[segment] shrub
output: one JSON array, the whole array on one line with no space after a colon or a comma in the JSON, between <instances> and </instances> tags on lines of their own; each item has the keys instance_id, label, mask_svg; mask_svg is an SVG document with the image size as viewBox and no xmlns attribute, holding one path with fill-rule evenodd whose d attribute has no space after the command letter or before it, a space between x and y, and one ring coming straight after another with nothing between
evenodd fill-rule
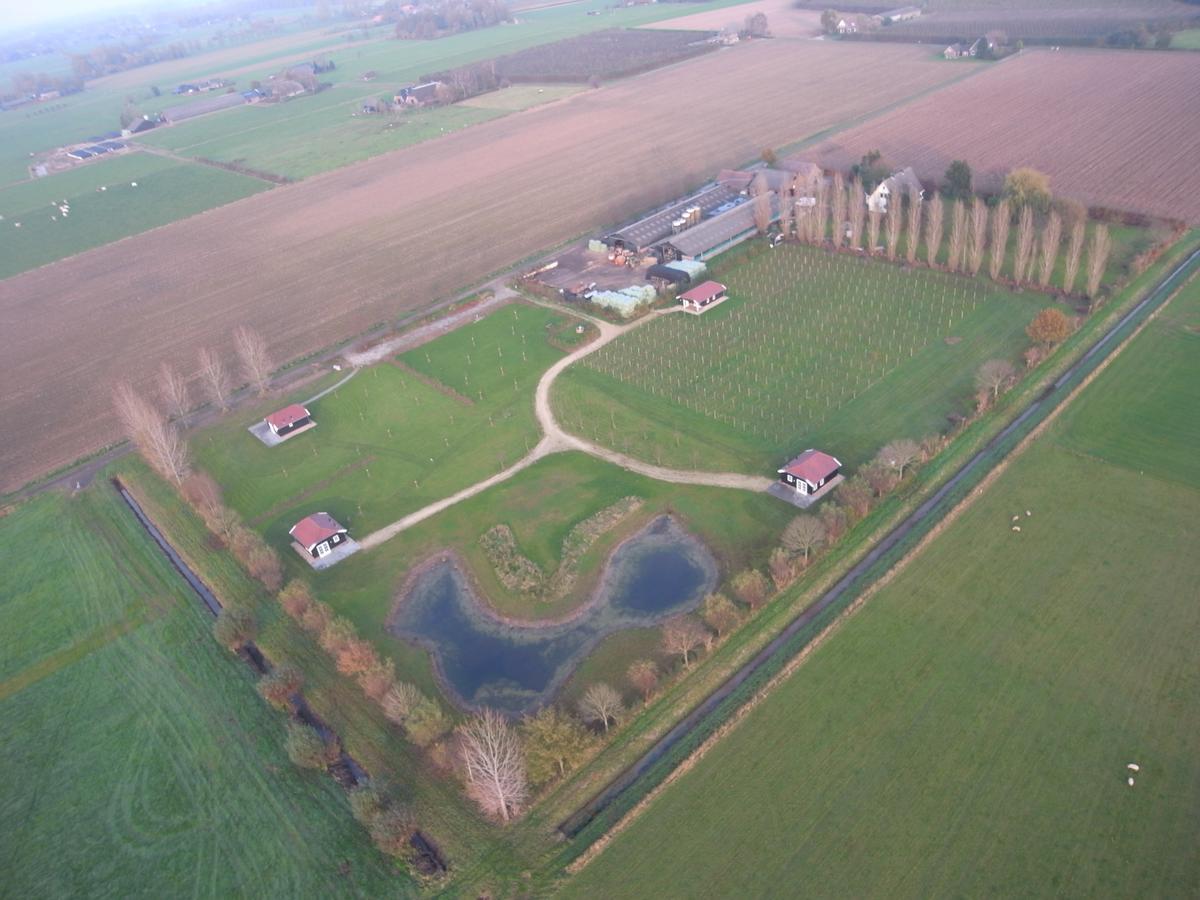
<instances>
[{"instance_id":1,"label":"shrub","mask_svg":"<svg viewBox=\"0 0 1200 900\"><path fill-rule=\"evenodd\" d=\"M260 679L257 685L257 690L262 697L274 706L281 708L287 708L291 697L302 689L304 682L304 676L301 670L290 664L283 664L278 666L267 675Z\"/></svg>"},{"instance_id":2,"label":"shrub","mask_svg":"<svg viewBox=\"0 0 1200 900\"><path fill-rule=\"evenodd\" d=\"M349 792L349 800L352 813L357 821L365 827L370 828L378 817L387 810L385 800L377 788L370 782L361 782Z\"/></svg>"},{"instance_id":3,"label":"shrub","mask_svg":"<svg viewBox=\"0 0 1200 900\"><path fill-rule=\"evenodd\" d=\"M224 646L231 650L236 650L255 637L257 629L257 623L252 614L246 610L233 607L225 607L220 610L213 627L215 637Z\"/></svg>"},{"instance_id":4,"label":"shrub","mask_svg":"<svg viewBox=\"0 0 1200 900\"><path fill-rule=\"evenodd\" d=\"M359 676L359 683L366 695L374 702L381 703L395 682L394 664L390 658L381 662L377 660L373 666Z\"/></svg>"},{"instance_id":5,"label":"shrub","mask_svg":"<svg viewBox=\"0 0 1200 900\"><path fill-rule=\"evenodd\" d=\"M352 623L344 617L334 616L326 625L319 635L319 642L322 648L333 657L339 655L344 648L357 638L356 632Z\"/></svg>"},{"instance_id":6,"label":"shrub","mask_svg":"<svg viewBox=\"0 0 1200 900\"><path fill-rule=\"evenodd\" d=\"M409 739L416 745L420 747L428 746L449 730L452 724L439 703L422 695L420 701L415 704L410 711L404 726Z\"/></svg>"},{"instance_id":7,"label":"shrub","mask_svg":"<svg viewBox=\"0 0 1200 900\"><path fill-rule=\"evenodd\" d=\"M376 816L370 827L371 838L377 848L391 856L405 857L410 851L410 841L416 829L413 818L407 809L396 805L391 805Z\"/></svg>"},{"instance_id":8,"label":"shrub","mask_svg":"<svg viewBox=\"0 0 1200 900\"><path fill-rule=\"evenodd\" d=\"M753 610L757 610L765 603L770 589L766 579L759 570L747 569L735 576L731 584L732 590L739 599Z\"/></svg>"},{"instance_id":9,"label":"shrub","mask_svg":"<svg viewBox=\"0 0 1200 900\"><path fill-rule=\"evenodd\" d=\"M319 733L311 726L302 722L288 722L285 748L290 760L298 767L312 769L324 768L328 764L329 750Z\"/></svg>"},{"instance_id":10,"label":"shrub","mask_svg":"<svg viewBox=\"0 0 1200 900\"><path fill-rule=\"evenodd\" d=\"M302 621L304 615L312 606L315 601L308 586L304 582L297 580L291 580L278 595L279 603L288 615L298 621Z\"/></svg>"}]
</instances>

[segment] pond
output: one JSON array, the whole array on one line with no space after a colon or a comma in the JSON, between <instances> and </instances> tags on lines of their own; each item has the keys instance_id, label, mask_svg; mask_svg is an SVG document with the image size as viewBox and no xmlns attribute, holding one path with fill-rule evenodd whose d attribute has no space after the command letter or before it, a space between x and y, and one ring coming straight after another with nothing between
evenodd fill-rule
<instances>
[{"instance_id":1,"label":"pond","mask_svg":"<svg viewBox=\"0 0 1200 900\"><path fill-rule=\"evenodd\" d=\"M462 707L488 706L515 716L531 710L550 699L589 652L606 636L621 629L652 626L674 615L694 609L717 584L717 564L707 547L669 516L662 515L620 545L609 558L586 608L569 621L550 625L519 625L499 619L475 594L464 572L451 556L431 562L414 580L389 619L388 630L396 636L428 648L444 689Z\"/></svg>"}]
</instances>

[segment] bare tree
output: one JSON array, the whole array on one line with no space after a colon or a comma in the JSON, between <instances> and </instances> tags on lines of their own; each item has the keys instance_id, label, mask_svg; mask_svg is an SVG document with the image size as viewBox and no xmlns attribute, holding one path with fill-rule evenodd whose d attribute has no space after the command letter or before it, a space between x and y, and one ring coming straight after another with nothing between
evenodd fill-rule
<instances>
[{"instance_id":1,"label":"bare tree","mask_svg":"<svg viewBox=\"0 0 1200 900\"><path fill-rule=\"evenodd\" d=\"M1052 210L1049 215L1042 231L1040 248L1040 266L1038 276L1038 282L1040 286L1045 287L1049 285L1058 256L1061 242L1062 224L1061 218L1057 212Z\"/></svg>"},{"instance_id":2,"label":"bare tree","mask_svg":"<svg viewBox=\"0 0 1200 900\"><path fill-rule=\"evenodd\" d=\"M882 214L878 209L868 210L867 221L868 225L867 229L868 241L867 249L869 254L875 255L878 249Z\"/></svg>"},{"instance_id":3,"label":"bare tree","mask_svg":"<svg viewBox=\"0 0 1200 900\"><path fill-rule=\"evenodd\" d=\"M901 198L897 196L896 200L889 209L886 222L886 248L887 258L894 261L897 256L903 220L900 202Z\"/></svg>"},{"instance_id":4,"label":"bare tree","mask_svg":"<svg viewBox=\"0 0 1200 900\"><path fill-rule=\"evenodd\" d=\"M953 271L957 271L964 258L966 246L967 221L966 208L963 202L961 199L954 201L952 206L951 227L948 250L947 267Z\"/></svg>"},{"instance_id":5,"label":"bare tree","mask_svg":"<svg viewBox=\"0 0 1200 900\"><path fill-rule=\"evenodd\" d=\"M686 669L690 664L690 654L704 643L706 632L704 626L690 616L682 615L667 620L662 627L662 647L668 653L681 655Z\"/></svg>"},{"instance_id":6,"label":"bare tree","mask_svg":"<svg viewBox=\"0 0 1200 900\"><path fill-rule=\"evenodd\" d=\"M907 196L908 204L906 218L906 230L907 234L906 247L906 259L910 265L915 263L920 241L922 210L922 203L919 190L915 187L909 186Z\"/></svg>"},{"instance_id":7,"label":"bare tree","mask_svg":"<svg viewBox=\"0 0 1200 900\"><path fill-rule=\"evenodd\" d=\"M856 250L861 248L864 219L866 211L865 198L861 183L856 176L849 184L847 197L850 228L850 234L849 239L851 248Z\"/></svg>"},{"instance_id":8,"label":"bare tree","mask_svg":"<svg viewBox=\"0 0 1200 900\"><path fill-rule=\"evenodd\" d=\"M944 206L938 192L934 191L928 202L929 206L926 222L925 236L926 248L926 259L929 266L935 266L941 247L943 231Z\"/></svg>"},{"instance_id":9,"label":"bare tree","mask_svg":"<svg viewBox=\"0 0 1200 900\"><path fill-rule=\"evenodd\" d=\"M815 197L815 205L812 210L813 220L813 242L819 245L823 243L826 238L828 215L829 211L828 206L829 200L824 177L820 176L816 180Z\"/></svg>"},{"instance_id":10,"label":"bare tree","mask_svg":"<svg viewBox=\"0 0 1200 900\"><path fill-rule=\"evenodd\" d=\"M799 515L786 526L781 538L781 542L784 548L794 555L803 554L806 563L809 557L810 551L825 541L826 537L826 528L820 519L812 515Z\"/></svg>"},{"instance_id":11,"label":"bare tree","mask_svg":"<svg viewBox=\"0 0 1200 900\"><path fill-rule=\"evenodd\" d=\"M519 813L527 795L526 773L518 736L501 714L486 708L482 713L456 728L460 755L465 769L465 779L468 793L488 815L492 815L506 823Z\"/></svg>"},{"instance_id":12,"label":"bare tree","mask_svg":"<svg viewBox=\"0 0 1200 900\"><path fill-rule=\"evenodd\" d=\"M158 379L160 397L166 410L168 417L175 419L179 419L185 416L190 407L190 401L187 380L178 373L168 362L164 361L160 367Z\"/></svg>"},{"instance_id":13,"label":"bare tree","mask_svg":"<svg viewBox=\"0 0 1200 900\"><path fill-rule=\"evenodd\" d=\"M1034 229L1034 211L1032 205L1026 204L1021 209L1019 216L1013 267L1014 279L1019 282L1027 282L1029 267L1033 259Z\"/></svg>"},{"instance_id":14,"label":"bare tree","mask_svg":"<svg viewBox=\"0 0 1200 900\"><path fill-rule=\"evenodd\" d=\"M206 392L210 401L220 410L228 409L230 386L229 377L219 357L212 351L207 348L202 348L199 352L199 373Z\"/></svg>"},{"instance_id":15,"label":"bare tree","mask_svg":"<svg viewBox=\"0 0 1200 900\"><path fill-rule=\"evenodd\" d=\"M907 439L900 439L889 443L882 448L877 455L876 460L884 466L896 472L899 478L903 479L905 468L920 458L921 454L920 446L914 441Z\"/></svg>"},{"instance_id":16,"label":"bare tree","mask_svg":"<svg viewBox=\"0 0 1200 900\"><path fill-rule=\"evenodd\" d=\"M702 608L702 614L706 623L716 634L720 638L736 627L741 618L736 606L728 597L721 593L712 593L705 598Z\"/></svg>"},{"instance_id":17,"label":"bare tree","mask_svg":"<svg viewBox=\"0 0 1200 900\"><path fill-rule=\"evenodd\" d=\"M607 734L610 724L616 724L624 713L624 703L619 692L606 683L601 682L592 685L585 691L579 703L580 713L585 721L601 723Z\"/></svg>"},{"instance_id":18,"label":"bare tree","mask_svg":"<svg viewBox=\"0 0 1200 900\"><path fill-rule=\"evenodd\" d=\"M986 362L981 366L976 375L976 387L982 392L989 392L993 400L997 397L1001 389L1010 384L1015 375L1015 368L1009 361L1001 359L994 359Z\"/></svg>"},{"instance_id":19,"label":"bare tree","mask_svg":"<svg viewBox=\"0 0 1200 900\"><path fill-rule=\"evenodd\" d=\"M647 703L657 686L659 678L658 668L652 660L640 659L631 663L627 670L627 678L629 682L643 697L643 701Z\"/></svg>"},{"instance_id":20,"label":"bare tree","mask_svg":"<svg viewBox=\"0 0 1200 900\"><path fill-rule=\"evenodd\" d=\"M988 218L988 212L985 201L978 197L974 197L971 209L971 222L967 269L972 276L977 276L982 266L986 249Z\"/></svg>"},{"instance_id":21,"label":"bare tree","mask_svg":"<svg viewBox=\"0 0 1200 900\"><path fill-rule=\"evenodd\" d=\"M834 173L832 185L832 207L831 211L832 219L832 242L835 249L841 247L845 241L846 218L846 190L844 178L840 171Z\"/></svg>"},{"instance_id":22,"label":"bare tree","mask_svg":"<svg viewBox=\"0 0 1200 900\"><path fill-rule=\"evenodd\" d=\"M800 218L797 214L795 197L785 188L780 194L780 233L785 240L790 237L793 231L793 225L798 240L804 240L805 236L802 231Z\"/></svg>"},{"instance_id":23,"label":"bare tree","mask_svg":"<svg viewBox=\"0 0 1200 900\"><path fill-rule=\"evenodd\" d=\"M1010 222L1010 208L1007 200L1002 200L993 210L992 214L991 235L991 250L989 262L989 275L994 280L999 280L1001 276L1006 257Z\"/></svg>"},{"instance_id":24,"label":"bare tree","mask_svg":"<svg viewBox=\"0 0 1200 900\"><path fill-rule=\"evenodd\" d=\"M1110 251L1110 236L1108 226L1100 223L1094 230L1088 256L1087 290L1089 301L1089 309L1095 306Z\"/></svg>"},{"instance_id":25,"label":"bare tree","mask_svg":"<svg viewBox=\"0 0 1200 900\"><path fill-rule=\"evenodd\" d=\"M258 331L241 325L234 333L234 343L243 368L243 374L259 395L265 394L269 385L270 373L273 367L265 341Z\"/></svg>"},{"instance_id":26,"label":"bare tree","mask_svg":"<svg viewBox=\"0 0 1200 900\"><path fill-rule=\"evenodd\" d=\"M1079 271L1086 231L1086 218L1080 217L1073 222L1066 258L1063 281L1063 290L1068 294L1072 292Z\"/></svg>"},{"instance_id":27,"label":"bare tree","mask_svg":"<svg viewBox=\"0 0 1200 900\"><path fill-rule=\"evenodd\" d=\"M190 457L187 445L177 427L170 423L161 412L137 393L128 382L121 382L114 392L114 405L118 418L127 437L137 448L147 463L163 477L177 485L181 485L190 472Z\"/></svg>"}]
</instances>

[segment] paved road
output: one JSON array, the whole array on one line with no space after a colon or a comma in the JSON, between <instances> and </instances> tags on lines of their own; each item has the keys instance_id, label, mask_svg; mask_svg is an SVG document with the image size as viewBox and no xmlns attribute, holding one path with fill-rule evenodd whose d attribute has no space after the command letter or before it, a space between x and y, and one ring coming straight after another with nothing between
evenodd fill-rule
<instances>
[{"instance_id":1,"label":"paved road","mask_svg":"<svg viewBox=\"0 0 1200 900\"><path fill-rule=\"evenodd\" d=\"M1093 344L1091 348L1012 422L994 437L944 484L877 544L833 586L795 618L782 632L687 715L631 766L619 775L580 810L559 825L559 830L568 838L576 836L599 814L635 785L643 775L703 722L746 681L766 666L788 659L804 646L788 647L790 643L835 603L858 591L879 574L871 571L881 559L916 530L931 526L949 510L952 504L942 508L943 501L966 479L981 478L996 462L989 465L989 457L996 450L1003 447L1038 415L1054 409L1067 396L1060 389L1081 373L1087 372L1112 352L1122 331L1142 314L1162 304L1183 281L1200 259L1200 248L1189 255L1167 275L1150 294L1135 306Z\"/></svg>"}]
</instances>

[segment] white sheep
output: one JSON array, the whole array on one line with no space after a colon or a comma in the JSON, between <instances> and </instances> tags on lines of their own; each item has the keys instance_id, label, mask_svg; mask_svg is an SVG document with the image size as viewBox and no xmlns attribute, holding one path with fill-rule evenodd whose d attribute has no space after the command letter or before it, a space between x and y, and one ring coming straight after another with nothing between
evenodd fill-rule
<instances>
[{"instance_id":1,"label":"white sheep","mask_svg":"<svg viewBox=\"0 0 1200 900\"><path fill-rule=\"evenodd\" d=\"M1027 510L1026 509L1025 514L1027 517L1031 517L1032 513L1031 510Z\"/></svg>"},{"instance_id":2,"label":"white sheep","mask_svg":"<svg viewBox=\"0 0 1200 900\"><path fill-rule=\"evenodd\" d=\"M1018 515L1014 515L1011 520L1012 521L1014 522L1019 521L1020 518L1019 513Z\"/></svg>"},{"instance_id":3,"label":"white sheep","mask_svg":"<svg viewBox=\"0 0 1200 900\"><path fill-rule=\"evenodd\" d=\"M1136 772L1140 772L1140 766L1136 763L1128 763L1127 768L1131 771Z\"/></svg>"},{"instance_id":4,"label":"white sheep","mask_svg":"<svg viewBox=\"0 0 1200 900\"><path fill-rule=\"evenodd\" d=\"M1134 786L1136 780L1132 777L1127 778L1127 782L1130 787Z\"/></svg>"},{"instance_id":5,"label":"white sheep","mask_svg":"<svg viewBox=\"0 0 1200 900\"><path fill-rule=\"evenodd\" d=\"M1014 525L1011 529L1015 532L1019 532L1021 531L1021 527L1019 526Z\"/></svg>"}]
</instances>

